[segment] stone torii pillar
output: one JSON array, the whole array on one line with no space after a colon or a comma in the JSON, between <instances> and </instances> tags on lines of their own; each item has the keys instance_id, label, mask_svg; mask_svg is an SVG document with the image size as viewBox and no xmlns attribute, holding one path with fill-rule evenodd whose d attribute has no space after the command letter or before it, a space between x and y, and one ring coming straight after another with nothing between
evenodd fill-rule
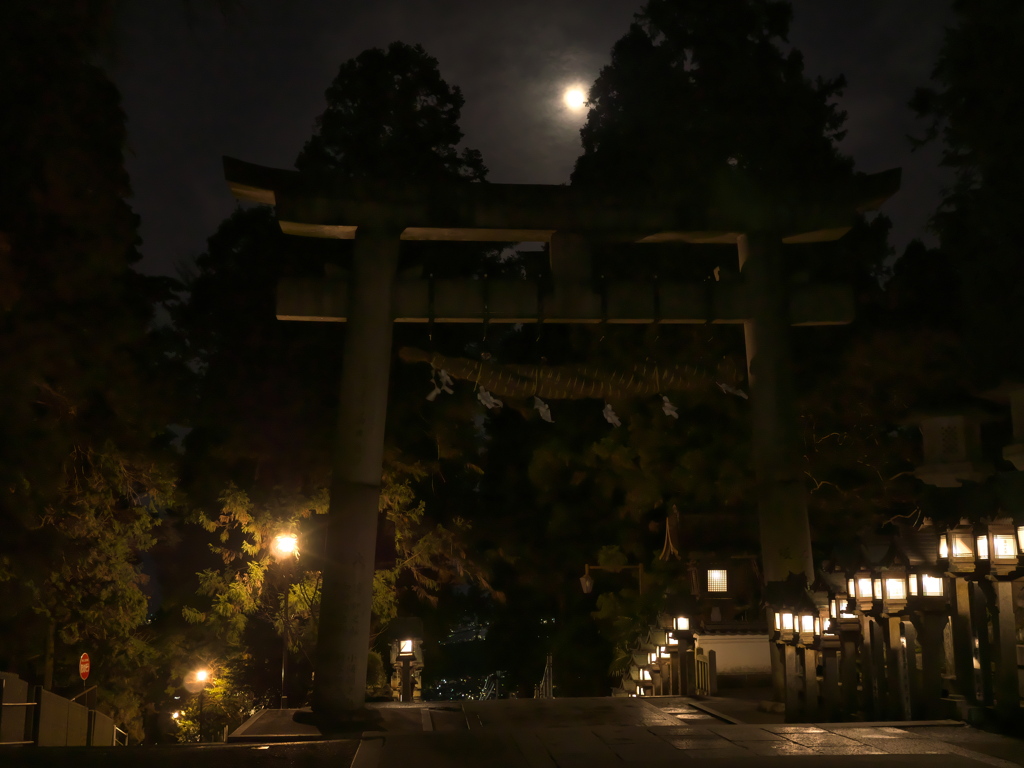
<instances>
[{"instance_id":1,"label":"stone torii pillar","mask_svg":"<svg viewBox=\"0 0 1024 768\"><path fill-rule=\"evenodd\" d=\"M311 179L296 172L264 168L225 157L225 174L232 192L240 199L274 205L282 232L299 236L356 240L350 280L283 280L278 289L277 316L283 320L348 322L329 514L313 705L321 727L331 728L353 718L364 702L375 542L393 322L690 323L743 324L747 346L763 565L768 581L781 581L791 572L814 578L793 401L788 326L848 323L853 319L853 298L847 286L787 285L781 245L836 240L848 231L857 212L877 207L899 188L899 169L855 178L827 189L810 191L785 205L740 183L702 196L687 192L673 199L618 196L607 192L546 185L457 184L449 186L391 185L365 181ZM396 280L398 252L401 240L501 242L540 241L550 242L554 292L548 297L532 281ZM589 241L609 242L735 244L740 252L741 280L709 284L618 282L596 292L590 278Z\"/></svg>"}]
</instances>

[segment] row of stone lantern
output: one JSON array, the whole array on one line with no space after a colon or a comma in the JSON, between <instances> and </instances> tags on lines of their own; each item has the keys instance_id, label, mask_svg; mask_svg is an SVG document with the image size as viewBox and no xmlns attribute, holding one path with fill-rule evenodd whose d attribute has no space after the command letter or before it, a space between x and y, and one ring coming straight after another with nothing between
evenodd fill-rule
<instances>
[{"instance_id":1,"label":"row of stone lantern","mask_svg":"<svg viewBox=\"0 0 1024 768\"><path fill-rule=\"evenodd\" d=\"M810 589L797 582L781 586L767 598L774 607L774 634L779 667L785 676L787 720L840 719L854 715L903 719L946 716L941 702L952 677L965 705L995 700L1005 718L1017 717L1018 700L1013 579L1024 567L1024 526L1005 518L972 525L965 520L941 533L928 521L889 540L865 546L855 566L834 566L831 573L823 573ZM994 616L995 658L1011 660L993 673L987 616ZM945 635L949 623L954 658L947 658Z\"/></svg>"},{"instance_id":2,"label":"row of stone lantern","mask_svg":"<svg viewBox=\"0 0 1024 768\"><path fill-rule=\"evenodd\" d=\"M620 684L612 693L618 696L673 696L707 694L715 692L714 651L706 653L696 647L694 641L694 629L688 616L679 615L674 617L660 616L658 626L650 627L646 635L634 648L629 666Z\"/></svg>"}]
</instances>

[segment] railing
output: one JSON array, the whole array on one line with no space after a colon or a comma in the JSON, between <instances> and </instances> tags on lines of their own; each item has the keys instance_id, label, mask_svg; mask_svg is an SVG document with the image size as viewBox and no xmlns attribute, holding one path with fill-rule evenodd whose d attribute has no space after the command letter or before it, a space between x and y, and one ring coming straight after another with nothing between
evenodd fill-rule
<instances>
[{"instance_id":1,"label":"railing","mask_svg":"<svg viewBox=\"0 0 1024 768\"><path fill-rule=\"evenodd\" d=\"M711 671L709 657L699 649L694 655L695 669L695 694L699 696L707 696L711 694Z\"/></svg>"},{"instance_id":2,"label":"railing","mask_svg":"<svg viewBox=\"0 0 1024 768\"><path fill-rule=\"evenodd\" d=\"M15 708L25 708L38 707L37 702L3 702L4 695L7 681L0 677L0 745L27 745L34 744L34 740L31 737L31 726L33 719L28 717L26 711L22 736L22 740L7 741L3 739L3 731L4 715L8 713L13 714Z\"/></svg>"},{"instance_id":3,"label":"railing","mask_svg":"<svg viewBox=\"0 0 1024 768\"><path fill-rule=\"evenodd\" d=\"M535 685L534 698L553 698L553 677L552 679L553 667L552 654L547 654L544 672L541 681Z\"/></svg>"},{"instance_id":4,"label":"railing","mask_svg":"<svg viewBox=\"0 0 1024 768\"><path fill-rule=\"evenodd\" d=\"M128 740L127 733L119 727L106 715L76 703L75 699L91 694L95 697L95 687L83 691L70 700L37 686L31 688L24 682L12 675L0 676L0 745L73 746L126 746ZM8 696L28 697L31 690L34 701L2 701ZM15 685L7 686L13 678Z\"/></svg>"}]
</instances>

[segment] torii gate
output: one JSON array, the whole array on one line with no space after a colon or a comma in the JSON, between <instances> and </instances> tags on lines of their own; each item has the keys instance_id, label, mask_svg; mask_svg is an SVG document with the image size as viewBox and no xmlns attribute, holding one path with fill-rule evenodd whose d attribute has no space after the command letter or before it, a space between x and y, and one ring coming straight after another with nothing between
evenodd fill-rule
<instances>
[{"instance_id":1,"label":"torii gate","mask_svg":"<svg viewBox=\"0 0 1024 768\"><path fill-rule=\"evenodd\" d=\"M857 213L875 209L900 188L900 169L853 177L844 183L778 197L741 182L719 186L694 204L695 196L649 199L565 186L456 183L439 185L325 179L224 158L225 177L236 198L275 206L280 226L285 234L356 241L348 279L284 279L278 287L277 316L281 320L349 322L343 357L338 438L333 461L313 704L318 719L327 726L349 719L364 705L375 542L394 322L707 323L743 324L753 424L753 446L763 566L766 582L783 582L791 572L813 580L814 571L794 400L788 326L842 324L854 320L853 292L843 285L788 284L782 245L837 240L850 229ZM397 279L399 245L404 240L503 242L548 241L554 293L545 296L534 282L457 280ZM619 281L595 292L590 265L590 242L725 243L738 248L739 281L699 283Z\"/></svg>"}]
</instances>

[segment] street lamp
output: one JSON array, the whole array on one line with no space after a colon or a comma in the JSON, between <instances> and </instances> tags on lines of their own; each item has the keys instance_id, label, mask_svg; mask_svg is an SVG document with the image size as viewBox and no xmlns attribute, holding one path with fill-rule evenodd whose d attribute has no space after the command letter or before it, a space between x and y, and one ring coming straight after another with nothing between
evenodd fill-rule
<instances>
[{"instance_id":1,"label":"street lamp","mask_svg":"<svg viewBox=\"0 0 1024 768\"><path fill-rule=\"evenodd\" d=\"M202 743L203 737L203 732L204 696L206 685L210 676L208 670L204 669L199 669L194 672L194 684L198 684L199 688L198 734L197 735L197 741Z\"/></svg>"},{"instance_id":2,"label":"street lamp","mask_svg":"<svg viewBox=\"0 0 1024 768\"><path fill-rule=\"evenodd\" d=\"M287 705L286 685L289 636L289 607L290 583L286 580L284 591L283 609L284 608L281 680L280 709L285 709ZM272 548L275 555L282 561L289 557L298 557L298 540L294 534L282 534L276 536L273 541Z\"/></svg>"}]
</instances>

